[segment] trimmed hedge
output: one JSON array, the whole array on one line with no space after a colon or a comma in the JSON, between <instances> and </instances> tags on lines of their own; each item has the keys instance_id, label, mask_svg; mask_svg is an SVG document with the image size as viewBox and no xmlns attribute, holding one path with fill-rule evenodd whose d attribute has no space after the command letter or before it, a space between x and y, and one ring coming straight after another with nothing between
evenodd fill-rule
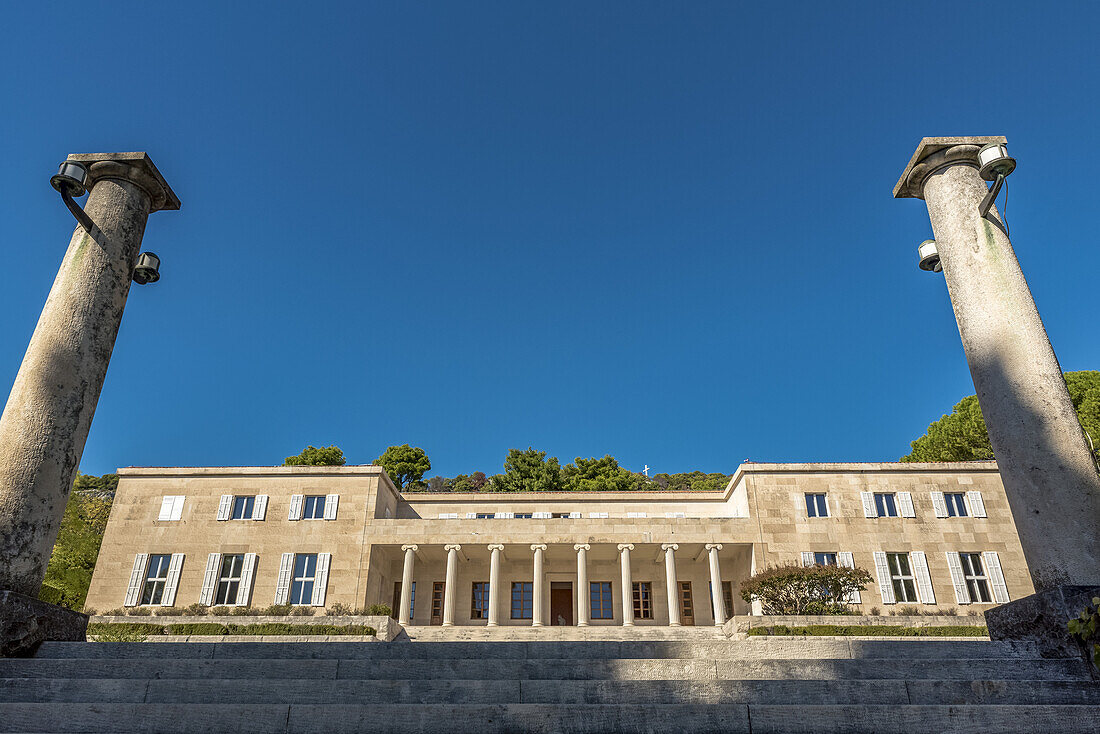
<instances>
[{"instance_id":1,"label":"trimmed hedge","mask_svg":"<svg viewBox=\"0 0 1100 734\"><path fill-rule=\"evenodd\" d=\"M115 632L126 632L137 635L164 635L164 626L159 624L153 624L149 622L119 622L115 623L95 622L88 623L88 635L101 635L108 631Z\"/></svg>"},{"instance_id":2,"label":"trimmed hedge","mask_svg":"<svg viewBox=\"0 0 1100 734\"><path fill-rule=\"evenodd\" d=\"M784 625L776 625L772 627L760 627L750 628L746 634L752 636L879 636L924 637L986 636L989 632L985 626L945 626L911 627L880 625L861 626L857 625L814 625L798 627L792 627Z\"/></svg>"},{"instance_id":3,"label":"trimmed hedge","mask_svg":"<svg viewBox=\"0 0 1100 734\"><path fill-rule=\"evenodd\" d=\"M264 635L353 635L372 636L376 634L375 628L363 625L338 626L334 625L303 625L287 623L274 623L245 625L208 623L190 623L163 625L148 623L90 623L86 634L95 636L111 631L123 631L132 633L157 636L162 635L208 635L212 636L235 635L259 636Z\"/></svg>"}]
</instances>

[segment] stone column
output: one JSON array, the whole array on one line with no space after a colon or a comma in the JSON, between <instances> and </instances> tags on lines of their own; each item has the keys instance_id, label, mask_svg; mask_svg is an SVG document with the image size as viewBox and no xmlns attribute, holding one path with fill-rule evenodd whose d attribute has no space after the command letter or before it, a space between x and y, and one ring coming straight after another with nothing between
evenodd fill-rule
<instances>
[{"instance_id":1,"label":"stone column","mask_svg":"<svg viewBox=\"0 0 1100 734\"><path fill-rule=\"evenodd\" d=\"M533 594L532 627L543 626L543 587L545 582L544 575L544 553L547 549L547 544L534 544L530 546L534 554L533 559Z\"/></svg>"},{"instance_id":2,"label":"stone column","mask_svg":"<svg viewBox=\"0 0 1100 734\"><path fill-rule=\"evenodd\" d=\"M706 544L705 548L709 554L709 563L711 582L711 593L715 625L720 626L724 624L727 618L724 603L718 554L722 548L722 544Z\"/></svg>"},{"instance_id":3,"label":"stone column","mask_svg":"<svg viewBox=\"0 0 1100 734\"><path fill-rule=\"evenodd\" d=\"M442 626L453 626L454 622L455 602L457 587L457 555L462 546L455 544L448 544L443 547L447 553L446 575L445 582L443 616Z\"/></svg>"},{"instance_id":4,"label":"stone column","mask_svg":"<svg viewBox=\"0 0 1100 734\"><path fill-rule=\"evenodd\" d=\"M979 174L977 154L983 144L1006 142L1004 137L924 138L894 190L895 198L922 198L926 202L943 271L972 378L1033 583L1038 590L1062 584L1094 584L1100 581L1100 477L1070 398L1062 373L997 208L992 208L984 219L977 210L988 189Z\"/></svg>"},{"instance_id":5,"label":"stone column","mask_svg":"<svg viewBox=\"0 0 1100 734\"><path fill-rule=\"evenodd\" d=\"M577 626L588 626L590 619L590 594L587 570L587 553L590 549L590 544L575 544L574 548L577 553Z\"/></svg>"},{"instance_id":6,"label":"stone column","mask_svg":"<svg viewBox=\"0 0 1100 734\"><path fill-rule=\"evenodd\" d=\"M662 549L665 555L665 566L669 621L669 626L681 626L677 578L674 552L679 549L677 544L662 544Z\"/></svg>"},{"instance_id":7,"label":"stone column","mask_svg":"<svg viewBox=\"0 0 1100 734\"><path fill-rule=\"evenodd\" d=\"M633 614L632 581L630 557L630 553L634 548L634 544L618 544L617 548L620 553L622 594L623 626L634 626Z\"/></svg>"},{"instance_id":8,"label":"stone column","mask_svg":"<svg viewBox=\"0 0 1100 734\"><path fill-rule=\"evenodd\" d=\"M489 598L488 605L488 626L497 626L499 621L499 599L500 595L499 584L501 555L504 549L503 544L490 544L487 549L491 552L490 561Z\"/></svg>"},{"instance_id":9,"label":"stone column","mask_svg":"<svg viewBox=\"0 0 1100 734\"><path fill-rule=\"evenodd\" d=\"M400 625L410 625L412 612L412 587L414 579L414 569L415 555L418 545L401 545L404 557L399 614L398 619Z\"/></svg>"},{"instance_id":10,"label":"stone column","mask_svg":"<svg viewBox=\"0 0 1100 734\"><path fill-rule=\"evenodd\" d=\"M28 346L0 420L0 588L37 598L91 424L121 321L149 212L179 208L179 201L145 153L69 155L89 168L89 195L84 209L94 226L90 233L78 224ZM72 221L61 200L56 201L58 222Z\"/></svg>"}]
</instances>

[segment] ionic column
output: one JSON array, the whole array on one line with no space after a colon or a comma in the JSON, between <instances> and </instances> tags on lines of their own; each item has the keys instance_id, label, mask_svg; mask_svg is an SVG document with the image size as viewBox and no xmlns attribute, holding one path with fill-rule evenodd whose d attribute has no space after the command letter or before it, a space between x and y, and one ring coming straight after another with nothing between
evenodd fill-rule
<instances>
[{"instance_id":1,"label":"ionic column","mask_svg":"<svg viewBox=\"0 0 1100 734\"><path fill-rule=\"evenodd\" d=\"M665 564L667 595L669 614L669 626L681 626L678 592L678 585L677 581L674 552L679 549L677 544L663 544L661 547L665 554Z\"/></svg>"},{"instance_id":2,"label":"ionic column","mask_svg":"<svg viewBox=\"0 0 1100 734\"><path fill-rule=\"evenodd\" d=\"M533 561L533 597L532 626L543 626L543 607L544 563L543 553L547 548L547 544L534 544L530 546L534 554Z\"/></svg>"},{"instance_id":3,"label":"ionic column","mask_svg":"<svg viewBox=\"0 0 1100 734\"><path fill-rule=\"evenodd\" d=\"M450 544L443 546L447 554L446 576L444 594L443 618L442 626L453 626L454 621L455 601L457 582L457 555L462 546L455 544Z\"/></svg>"},{"instance_id":4,"label":"ionic column","mask_svg":"<svg viewBox=\"0 0 1100 734\"><path fill-rule=\"evenodd\" d=\"M497 626L499 619L499 601L500 593L499 588L500 562L501 554L504 549L503 544L490 544L487 549L491 552L490 561L489 598L488 605L488 626Z\"/></svg>"},{"instance_id":5,"label":"ionic column","mask_svg":"<svg viewBox=\"0 0 1100 734\"><path fill-rule=\"evenodd\" d=\"M404 556L400 605L398 620L401 625L410 625L412 608L412 588L414 573L415 552L419 549L416 544L401 546Z\"/></svg>"},{"instance_id":6,"label":"ionic column","mask_svg":"<svg viewBox=\"0 0 1100 734\"><path fill-rule=\"evenodd\" d=\"M587 551L591 549L589 544L575 544L574 549L577 553L577 610L578 626L588 626L590 619L590 593L587 570Z\"/></svg>"},{"instance_id":7,"label":"ionic column","mask_svg":"<svg viewBox=\"0 0 1100 734\"><path fill-rule=\"evenodd\" d=\"M709 564L711 580L711 593L715 626L722 626L727 619L725 611L718 553L723 548L722 544L706 544L705 548L709 554Z\"/></svg>"},{"instance_id":8,"label":"ionic column","mask_svg":"<svg viewBox=\"0 0 1100 734\"><path fill-rule=\"evenodd\" d=\"M630 553L634 548L634 544L619 544L617 547L620 553L621 567L622 598L623 618L623 626L634 626L633 613L632 586L632 580L630 558Z\"/></svg>"}]
</instances>

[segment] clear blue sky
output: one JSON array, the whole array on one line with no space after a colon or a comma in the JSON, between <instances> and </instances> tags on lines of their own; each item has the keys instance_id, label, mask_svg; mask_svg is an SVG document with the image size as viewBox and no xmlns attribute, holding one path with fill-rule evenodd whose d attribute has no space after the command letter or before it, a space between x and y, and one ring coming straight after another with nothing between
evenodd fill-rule
<instances>
[{"instance_id":1,"label":"clear blue sky","mask_svg":"<svg viewBox=\"0 0 1100 734\"><path fill-rule=\"evenodd\" d=\"M733 471L740 461L895 460L928 425L973 390L942 278L916 269L915 247L932 234L923 202L891 199L892 187L922 135L1005 134L1020 165L1010 181L1008 216L1016 249L1064 369L1100 369L1096 316L1099 77L1096 4L916 4L540 3L109 3L22 3L7 7L0 39L1 216L0 389L7 393L74 226L48 180L66 153L146 149L183 201L183 210L151 215L144 244L163 258L161 283L133 289L81 467L97 475L125 465L271 465L309 445L341 445L351 463L370 463L388 444L413 443L429 452L435 473L498 472L507 448L536 446L564 459L612 453L629 469Z\"/></svg>"}]
</instances>

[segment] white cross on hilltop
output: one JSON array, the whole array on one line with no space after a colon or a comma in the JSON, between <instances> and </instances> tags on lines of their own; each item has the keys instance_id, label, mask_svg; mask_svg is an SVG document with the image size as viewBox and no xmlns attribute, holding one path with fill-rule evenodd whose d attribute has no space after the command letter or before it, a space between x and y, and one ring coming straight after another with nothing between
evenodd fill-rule
<instances>
[{"instance_id":1,"label":"white cross on hilltop","mask_svg":"<svg viewBox=\"0 0 1100 734\"><path fill-rule=\"evenodd\" d=\"M644 475L648 478L648 472L650 468L648 465L645 465L643 471Z\"/></svg>"}]
</instances>

